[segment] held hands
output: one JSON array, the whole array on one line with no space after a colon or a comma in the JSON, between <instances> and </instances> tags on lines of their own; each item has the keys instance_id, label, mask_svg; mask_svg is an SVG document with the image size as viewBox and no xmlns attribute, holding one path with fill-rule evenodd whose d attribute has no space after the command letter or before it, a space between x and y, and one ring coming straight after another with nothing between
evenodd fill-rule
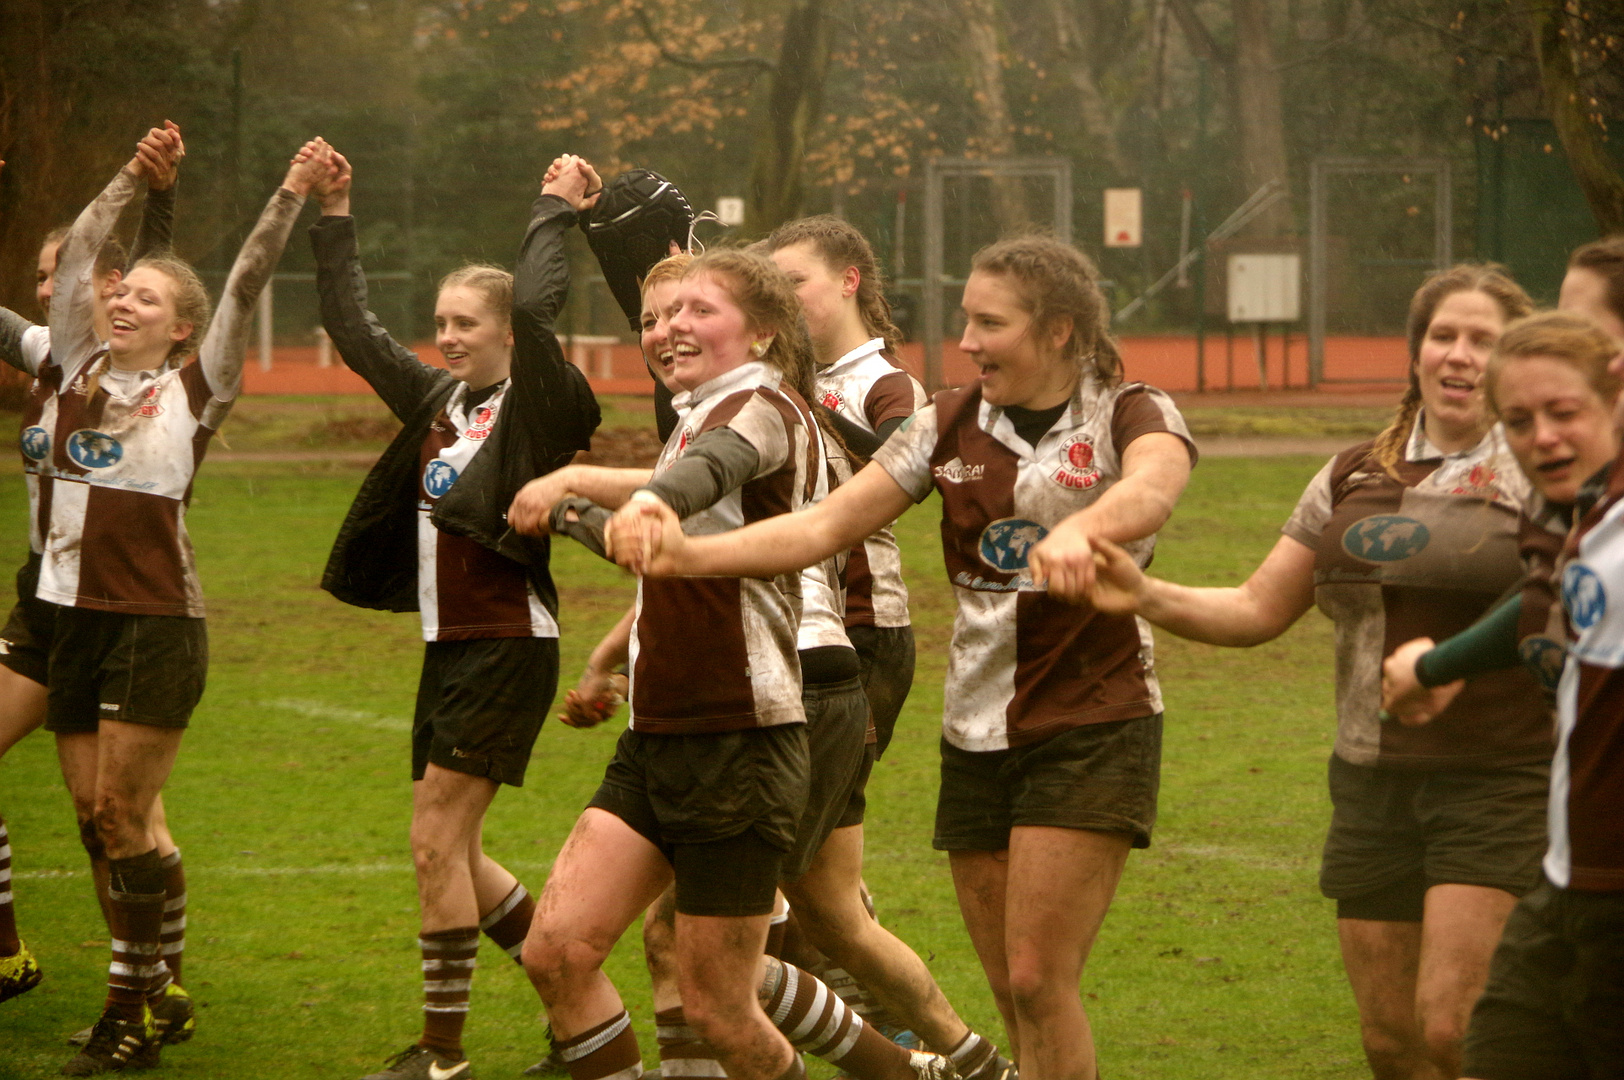
<instances>
[{"instance_id":1,"label":"held hands","mask_svg":"<svg viewBox=\"0 0 1624 1080\"><path fill-rule=\"evenodd\" d=\"M553 508L558 502L573 494L572 483L576 470L571 466L566 466L547 475L528 482L517 493L507 513L508 525L522 535L542 537L551 534L550 519Z\"/></svg>"},{"instance_id":2,"label":"held hands","mask_svg":"<svg viewBox=\"0 0 1624 1080\"><path fill-rule=\"evenodd\" d=\"M1422 685L1417 678L1416 670L1418 658L1435 646L1432 638L1415 638L1401 645L1384 661L1382 671L1382 719L1395 719L1407 726L1419 726L1430 722L1450 704L1465 685L1465 679L1431 688Z\"/></svg>"},{"instance_id":3,"label":"held hands","mask_svg":"<svg viewBox=\"0 0 1624 1080\"><path fill-rule=\"evenodd\" d=\"M324 216L348 216L350 212L350 190L352 178L352 169L346 158L329 144L324 144L330 167L315 179L312 189Z\"/></svg>"},{"instance_id":4,"label":"held hands","mask_svg":"<svg viewBox=\"0 0 1624 1080\"><path fill-rule=\"evenodd\" d=\"M335 168L332 148L322 138L318 137L304 144L291 160L290 168L281 186L299 196L308 196L320 181L328 178Z\"/></svg>"},{"instance_id":5,"label":"held hands","mask_svg":"<svg viewBox=\"0 0 1624 1080\"><path fill-rule=\"evenodd\" d=\"M1039 584L1047 582L1049 594L1074 604L1086 600L1095 575L1094 543L1080 524L1068 519L1059 524L1041 541L1030 550L1028 565L1033 581Z\"/></svg>"},{"instance_id":6,"label":"held hands","mask_svg":"<svg viewBox=\"0 0 1624 1080\"><path fill-rule=\"evenodd\" d=\"M544 177L542 193L563 198L577 213L594 206L603 189L603 182L595 170L585 159L575 155L566 154L554 159Z\"/></svg>"},{"instance_id":7,"label":"held hands","mask_svg":"<svg viewBox=\"0 0 1624 1080\"><path fill-rule=\"evenodd\" d=\"M1093 541L1093 575L1088 587L1087 598L1095 609L1105 614L1138 614L1143 606L1147 579L1131 555L1117 545L1101 537Z\"/></svg>"},{"instance_id":8,"label":"held hands","mask_svg":"<svg viewBox=\"0 0 1624 1080\"><path fill-rule=\"evenodd\" d=\"M146 178L150 190L163 191L173 187L177 179L179 162L186 154L179 127L167 119L161 128L153 128L138 142L135 154L127 167L137 176Z\"/></svg>"},{"instance_id":9,"label":"held hands","mask_svg":"<svg viewBox=\"0 0 1624 1080\"><path fill-rule=\"evenodd\" d=\"M678 566L686 545L686 538L677 515L665 502L647 493L639 493L614 514L606 531L606 553L620 565L638 575L669 576L682 572Z\"/></svg>"},{"instance_id":10,"label":"held hands","mask_svg":"<svg viewBox=\"0 0 1624 1080\"><path fill-rule=\"evenodd\" d=\"M580 729L592 728L612 718L626 699L628 681L626 676L614 671L602 671L589 664L575 688L567 691L563 710L558 717L559 721L567 726Z\"/></svg>"}]
</instances>

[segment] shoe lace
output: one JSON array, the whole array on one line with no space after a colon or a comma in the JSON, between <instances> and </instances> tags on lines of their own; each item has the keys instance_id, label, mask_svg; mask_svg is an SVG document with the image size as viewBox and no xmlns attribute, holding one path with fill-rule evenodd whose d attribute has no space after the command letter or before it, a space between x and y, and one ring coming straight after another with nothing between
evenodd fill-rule
<instances>
[{"instance_id":1,"label":"shoe lace","mask_svg":"<svg viewBox=\"0 0 1624 1080\"><path fill-rule=\"evenodd\" d=\"M423 1047L414 1044L386 1060L386 1065L390 1068L396 1068L421 1053L426 1052Z\"/></svg>"}]
</instances>

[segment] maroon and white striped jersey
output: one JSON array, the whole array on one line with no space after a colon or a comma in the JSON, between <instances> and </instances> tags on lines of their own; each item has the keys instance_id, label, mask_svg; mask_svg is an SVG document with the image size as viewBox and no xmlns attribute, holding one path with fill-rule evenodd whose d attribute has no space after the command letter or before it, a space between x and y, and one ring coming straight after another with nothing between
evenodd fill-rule
<instances>
[{"instance_id":1,"label":"maroon and white striped jersey","mask_svg":"<svg viewBox=\"0 0 1624 1080\"><path fill-rule=\"evenodd\" d=\"M1422 636L1443 640L1471 626L1524 576L1519 550L1522 510L1531 507L1532 490L1496 425L1474 446L1447 455L1426 439L1423 419L1417 417L1401 459L1388 471L1375 460L1372 443L1363 443L1335 456L1310 482L1282 533L1314 550L1315 604L1336 626L1337 755L1352 764L1417 770L1491 768L1546 761L1550 754L1550 724L1546 702L1531 674L1520 666L1476 676L1432 723L1414 727L1380 720L1382 659L1400 644Z\"/></svg>"},{"instance_id":2,"label":"maroon and white striped jersey","mask_svg":"<svg viewBox=\"0 0 1624 1080\"><path fill-rule=\"evenodd\" d=\"M873 459L917 502L937 489L943 497L943 557L958 602L945 691L944 736L952 745L974 752L1036 744L1077 726L1149 716L1162 710L1149 625L1134 616L1111 616L1055 599L1033 582L1027 568L1028 553L1059 521L1089 506L1122 477L1122 453L1133 440L1156 431L1177 435L1195 452L1185 422L1166 393L1137 383L1106 387L1088 379L1035 448L1018 435L1005 411L982 400L978 385L940 392L881 448ZM1150 562L1155 535L1123 545L1142 566Z\"/></svg>"},{"instance_id":3,"label":"maroon and white striped jersey","mask_svg":"<svg viewBox=\"0 0 1624 1080\"><path fill-rule=\"evenodd\" d=\"M272 272L304 199L281 187L273 195L230 272L219 305L201 341L196 362L142 371L116 370L94 331L93 259L136 187L136 177L125 170L86 208L61 244L49 326L52 362L61 368L55 394L43 402L39 419L53 473L48 491L41 494L40 517L47 523L38 598L64 605L131 614L202 617L205 609L184 517L194 477L211 437L227 415L239 391L248 333L257 297Z\"/></svg>"},{"instance_id":4,"label":"maroon and white striped jersey","mask_svg":"<svg viewBox=\"0 0 1624 1080\"><path fill-rule=\"evenodd\" d=\"M1550 843L1544 862L1545 875L1557 886L1583 891L1624 892L1624 463L1614 461L1606 496L1581 522L1566 546L1560 571L1560 584L1569 637L1568 657L1557 690L1558 745L1552 767L1549 816Z\"/></svg>"},{"instance_id":5,"label":"maroon and white striped jersey","mask_svg":"<svg viewBox=\"0 0 1624 1080\"><path fill-rule=\"evenodd\" d=\"M434 506L451 488L493 431L510 384L505 380L488 399L469 409L467 385L459 384L422 441L418 498L419 605L425 642L512 637L558 637L558 624L534 591L525 567L470 538L443 532L430 521Z\"/></svg>"},{"instance_id":6,"label":"maroon and white striped jersey","mask_svg":"<svg viewBox=\"0 0 1624 1080\"><path fill-rule=\"evenodd\" d=\"M889 420L908 417L925 404L926 397L920 384L886 353L884 339L874 338L816 372L816 384L822 405L872 433ZM900 627L909 625L908 596L902 575L900 551L889 525L852 549L846 571L846 626Z\"/></svg>"},{"instance_id":7,"label":"maroon and white striped jersey","mask_svg":"<svg viewBox=\"0 0 1624 1080\"><path fill-rule=\"evenodd\" d=\"M797 638L800 610L800 573L770 579L707 577L640 578L630 648L630 726L639 731L662 734L712 733L804 722ZM751 480L682 522L686 534L714 535L805 506L813 499L823 465L818 432L805 401L782 383L778 371L761 362L749 362L673 400L680 421L655 464L654 476L668 469L700 434L725 426L753 446L760 459Z\"/></svg>"}]
</instances>

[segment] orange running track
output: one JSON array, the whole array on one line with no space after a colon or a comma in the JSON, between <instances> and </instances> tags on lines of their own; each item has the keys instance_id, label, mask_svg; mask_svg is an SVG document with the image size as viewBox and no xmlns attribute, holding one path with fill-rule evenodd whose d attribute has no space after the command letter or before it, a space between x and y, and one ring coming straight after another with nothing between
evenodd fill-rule
<instances>
[{"instance_id":1,"label":"orange running track","mask_svg":"<svg viewBox=\"0 0 1624 1080\"><path fill-rule=\"evenodd\" d=\"M1324 376L1319 392L1334 394L1395 388L1406 379L1406 346L1403 337L1328 337ZM319 367L315 347L278 347L269 371L262 370L256 350L251 350L245 372L244 393L316 395L371 393L365 382L334 358L334 367ZM1121 338L1127 377L1175 392L1188 393L1197 390L1197 345L1194 335L1146 335ZM587 372L596 393L646 395L653 389L635 344L602 345L594 343L572 348L572 359ZM1223 333L1208 335L1205 350L1206 391L1236 390L1256 394L1261 386L1251 334L1236 334L1230 355ZM1287 339L1272 333L1265 344L1268 389L1305 388L1307 381L1307 340L1299 333ZM974 377L975 366L952 344L945 347L944 372L947 383L957 385ZM901 361L918 376L923 370L923 346L913 343L902 347ZM436 367L444 364L431 341L416 345L420 358Z\"/></svg>"}]
</instances>

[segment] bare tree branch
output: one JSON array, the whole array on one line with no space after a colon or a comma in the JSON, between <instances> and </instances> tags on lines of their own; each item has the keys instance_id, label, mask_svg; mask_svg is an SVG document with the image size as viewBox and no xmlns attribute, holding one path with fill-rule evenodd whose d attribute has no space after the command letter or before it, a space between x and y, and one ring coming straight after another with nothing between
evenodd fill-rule
<instances>
[{"instance_id":1,"label":"bare tree branch","mask_svg":"<svg viewBox=\"0 0 1624 1080\"><path fill-rule=\"evenodd\" d=\"M660 40L647 9L639 4L634 10L642 29L649 40L658 50L662 59L675 65L700 70L711 70L735 68L753 69L770 73L777 72L777 64L764 58L754 57L740 57L703 60L681 56L673 52Z\"/></svg>"},{"instance_id":2,"label":"bare tree branch","mask_svg":"<svg viewBox=\"0 0 1624 1080\"><path fill-rule=\"evenodd\" d=\"M1196 11L1192 0L1169 0L1169 5L1183 32L1191 50L1194 54L1226 66L1232 64L1235 58L1234 50L1219 44Z\"/></svg>"}]
</instances>

